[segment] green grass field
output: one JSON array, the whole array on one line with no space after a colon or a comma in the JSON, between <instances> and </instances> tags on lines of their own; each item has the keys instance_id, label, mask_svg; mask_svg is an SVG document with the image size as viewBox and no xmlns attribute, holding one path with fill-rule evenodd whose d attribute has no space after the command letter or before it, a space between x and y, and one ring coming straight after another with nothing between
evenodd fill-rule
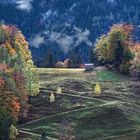
<instances>
[{"instance_id":1,"label":"green grass field","mask_svg":"<svg viewBox=\"0 0 140 140\"><path fill-rule=\"evenodd\" d=\"M139 82L134 82L129 78L119 74L104 70L96 70L92 72L86 72L82 69L37 69L40 77L40 84L41 88L40 95L31 99L31 106L29 111L28 116L27 122L18 126L22 132L21 138L25 136L34 140L39 140L41 134L45 131L50 140L55 139L59 140L63 136L65 137L66 135L75 136L75 140L140 140L138 131L140 128L140 96L139 91L140 89ZM58 87L62 87L62 94L55 94L56 99L54 103L50 103L49 100L50 93L55 93ZM102 92L100 96L95 95L94 88L97 82L100 84Z\"/></svg>"}]
</instances>

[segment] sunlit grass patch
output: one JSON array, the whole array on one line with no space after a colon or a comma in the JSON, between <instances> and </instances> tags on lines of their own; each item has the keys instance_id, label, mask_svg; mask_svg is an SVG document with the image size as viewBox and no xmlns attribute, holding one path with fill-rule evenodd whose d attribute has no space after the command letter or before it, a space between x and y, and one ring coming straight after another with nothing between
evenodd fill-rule
<instances>
[{"instance_id":1,"label":"sunlit grass patch","mask_svg":"<svg viewBox=\"0 0 140 140\"><path fill-rule=\"evenodd\" d=\"M97 80L102 81L121 81L130 80L130 78L121 74L111 71L105 70L96 70L96 74Z\"/></svg>"}]
</instances>

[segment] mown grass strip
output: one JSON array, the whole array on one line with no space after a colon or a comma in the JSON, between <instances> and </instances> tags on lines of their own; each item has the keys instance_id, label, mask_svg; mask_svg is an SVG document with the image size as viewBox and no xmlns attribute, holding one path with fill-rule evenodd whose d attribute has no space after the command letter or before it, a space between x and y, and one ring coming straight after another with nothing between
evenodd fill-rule
<instances>
[{"instance_id":1,"label":"mown grass strip","mask_svg":"<svg viewBox=\"0 0 140 140\"><path fill-rule=\"evenodd\" d=\"M128 134L124 134L117 136L109 136L111 137L100 139L103 140L136 140L136 132L132 132Z\"/></svg>"},{"instance_id":2,"label":"mown grass strip","mask_svg":"<svg viewBox=\"0 0 140 140\"><path fill-rule=\"evenodd\" d=\"M27 135L34 136L40 138L41 138L41 135L30 132L28 132L24 130L19 130L19 134L20 133ZM46 138L49 140L57 140L59 139L52 138L47 136Z\"/></svg>"}]
</instances>

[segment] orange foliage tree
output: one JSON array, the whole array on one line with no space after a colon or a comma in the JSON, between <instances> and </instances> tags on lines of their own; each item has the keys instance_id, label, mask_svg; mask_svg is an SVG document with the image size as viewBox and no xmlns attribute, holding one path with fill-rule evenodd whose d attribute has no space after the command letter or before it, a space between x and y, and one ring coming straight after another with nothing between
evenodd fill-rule
<instances>
[{"instance_id":1,"label":"orange foliage tree","mask_svg":"<svg viewBox=\"0 0 140 140\"><path fill-rule=\"evenodd\" d=\"M39 90L38 81L38 77L35 68L34 63L33 65L31 54L28 48L28 43L22 33L14 26L12 26L0 25L0 114L1 112L0 117L1 118L7 114L7 119L10 119L8 124L2 121L5 119L0 119L0 133L0 139L3 139L4 134L8 140L8 133L11 124L15 122L19 119L21 120L26 117L28 112L29 106L28 102L29 98L29 94L34 95L38 94ZM4 129L8 132L5 134L3 128ZM36 93L32 93L28 92L31 91ZM30 71L30 75L28 74L29 72L27 71ZM30 87L28 86L29 84L27 83L30 83ZM30 61L30 66L29 64Z\"/></svg>"}]
</instances>

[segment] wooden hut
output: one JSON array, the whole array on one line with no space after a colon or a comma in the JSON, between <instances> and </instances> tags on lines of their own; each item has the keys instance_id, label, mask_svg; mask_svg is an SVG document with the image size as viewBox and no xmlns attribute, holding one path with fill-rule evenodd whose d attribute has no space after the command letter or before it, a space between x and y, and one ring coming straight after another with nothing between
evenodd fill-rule
<instances>
[{"instance_id":1,"label":"wooden hut","mask_svg":"<svg viewBox=\"0 0 140 140\"><path fill-rule=\"evenodd\" d=\"M85 70L86 71L92 71L94 68L94 64L90 63L86 63L88 64L84 64Z\"/></svg>"}]
</instances>

